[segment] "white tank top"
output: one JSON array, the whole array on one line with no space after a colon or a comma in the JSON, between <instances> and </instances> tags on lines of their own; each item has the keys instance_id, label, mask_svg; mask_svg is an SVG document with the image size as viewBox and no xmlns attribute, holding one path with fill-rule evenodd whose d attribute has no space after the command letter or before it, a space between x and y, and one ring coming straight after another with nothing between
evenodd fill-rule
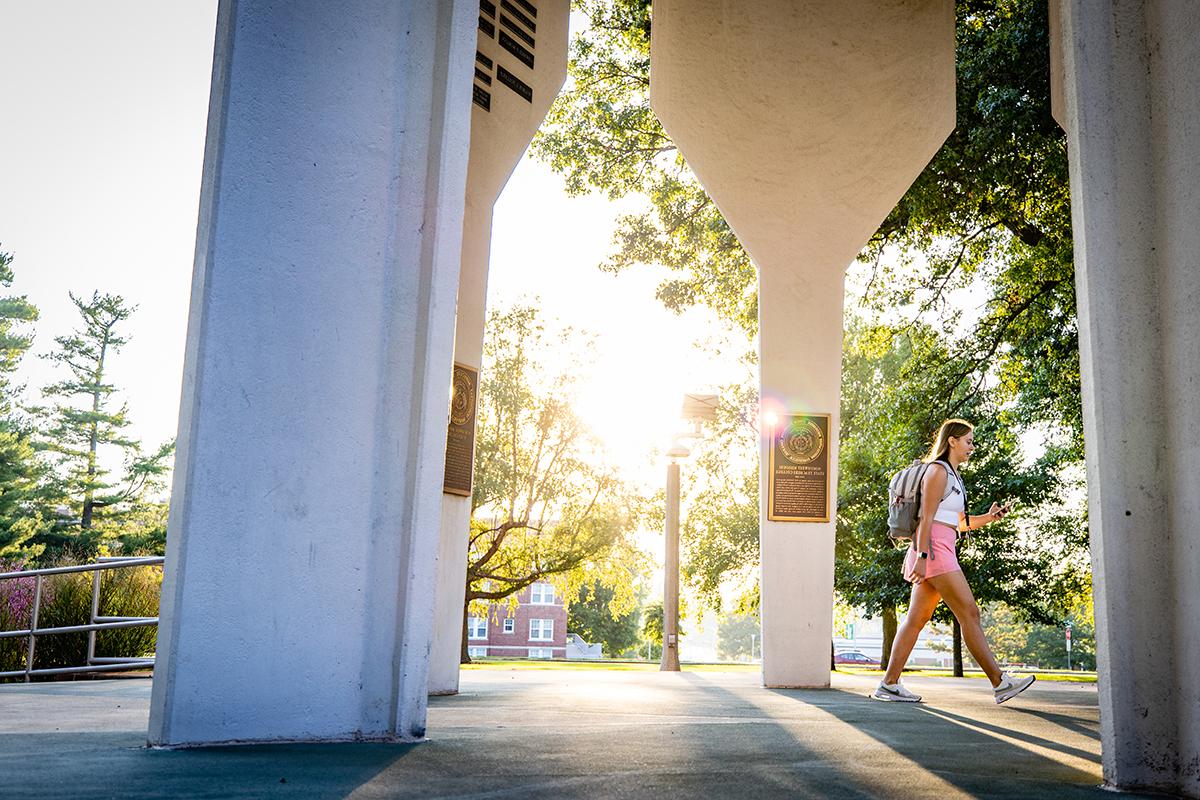
<instances>
[{"instance_id":1,"label":"white tank top","mask_svg":"<svg viewBox=\"0 0 1200 800\"><path fill-rule=\"evenodd\" d=\"M934 521L948 526L957 530L960 520L960 514L965 514L965 488L957 474L953 469L948 469L944 463L934 461L946 474L946 487L944 496L934 515Z\"/></svg>"}]
</instances>

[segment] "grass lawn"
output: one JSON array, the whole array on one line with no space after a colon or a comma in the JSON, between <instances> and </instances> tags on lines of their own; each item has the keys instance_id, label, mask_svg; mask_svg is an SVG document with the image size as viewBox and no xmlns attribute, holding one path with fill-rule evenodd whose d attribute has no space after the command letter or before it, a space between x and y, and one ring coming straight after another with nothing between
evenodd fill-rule
<instances>
[{"instance_id":1,"label":"grass lawn","mask_svg":"<svg viewBox=\"0 0 1200 800\"><path fill-rule=\"evenodd\" d=\"M589 660L565 661L561 660L521 659L496 659L482 658L460 667L465 670L515 669L524 670L604 670L627 671L659 671L659 662ZM756 664L701 664L683 663L681 667L683 671L699 671L720 672L733 671L742 672L757 671L761 668Z\"/></svg>"},{"instance_id":2,"label":"grass lawn","mask_svg":"<svg viewBox=\"0 0 1200 800\"><path fill-rule=\"evenodd\" d=\"M465 670L550 670L567 671L590 670L641 671L658 671L660 665L656 662L632 661L581 660L573 661L532 659L495 659L483 658L460 667ZM1065 682L1096 683L1096 673L1047 670L1035 670L1013 669L1014 673L1033 673L1039 680ZM682 663L682 671L709 672L757 672L761 667L757 664L719 663ZM909 674L931 677L952 677L951 669L918 668L905 671ZM882 675L880 670L842 666L837 671L853 674ZM977 670L964 670L965 677L983 678L984 674Z\"/></svg>"}]
</instances>

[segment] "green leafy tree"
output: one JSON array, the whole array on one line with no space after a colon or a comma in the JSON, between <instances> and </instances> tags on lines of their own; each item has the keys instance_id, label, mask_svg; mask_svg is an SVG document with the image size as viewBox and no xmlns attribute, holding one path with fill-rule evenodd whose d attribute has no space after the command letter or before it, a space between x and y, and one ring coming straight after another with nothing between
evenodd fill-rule
<instances>
[{"instance_id":1,"label":"green leafy tree","mask_svg":"<svg viewBox=\"0 0 1200 800\"><path fill-rule=\"evenodd\" d=\"M692 459L687 466L686 514L681 528L681 574L688 588L702 605L720 612L724 609L725 588L731 585L744 587L734 602L737 612L748 613L758 608L757 568L759 559L759 486L756 418L758 414L757 388L748 374L744 383L721 386L717 408L717 419L704 425L704 436L695 442Z\"/></svg>"},{"instance_id":2,"label":"green leafy tree","mask_svg":"<svg viewBox=\"0 0 1200 800\"><path fill-rule=\"evenodd\" d=\"M70 295L83 323L72 335L56 337L57 348L47 358L67 370L68 378L44 387L42 396L54 404L35 411L46 422L37 445L47 455L54 468L47 490L58 497L70 513L57 521L53 529L40 537L52 552L73 551L76 556L93 556L103 544L120 538L129 515L137 513L150 492L162 489L174 447L171 441L146 455L139 444L124 432L130 424L127 406L114 407L116 389L107 375L111 359L128 340L118 330L135 309L126 305L122 298L96 292L89 301ZM101 461L101 448L116 450L124 458L124 473L114 480Z\"/></svg>"},{"instance_id":3,"label":"green leafy tree","mask_svg":"<svg viewBox=\"0 0 1200 800\"><path fill-rule=\"evenodd\" d=\"M1066 624L1052 625L1029 623L1020 618L1012 609L1001 603L985 610L982 616L984 626L997 658L1001 663L1024 664L1050 669L1062 669L1067 667ZM1092 627L1071 622L1072 646L1070 664L1073 669L1094 670L1096 664L1094 631Z\"/></svg>"},{"instance_id":4,"label":"green leafy tree","mask_svg":"<svg viewBox=\"0 0 1200 800\"><path fill-rule=\"evenodd\" d=\"M468 557L462 657L467 662L466 619L473 603L479 613L489 604L509 598L535 582L551 579L570 606L583 586L598 583L612 591L608 608L619 617L636 608L635 582L644 569L644 557L630 538L641 514L641 501L617 479L584 423L572 408L574 376L569 370L552 375L540 358L554 349L535 308L522 306L489 315L477 414L475 476Z\"/></svg>"},{"instance_id":5,"label":"green leafy tree","mask_svg":"<svg viewBox=\"0 0 1200 800\"><path fill-rule=\"evenodd\" d=\"M596 580L580 588L578 596L568 607L568 629L584 638L587 642L598 642L602 644L604 654L609 657L616 657L636 648L640 641L639 632L640 615L637 609L615 614L612 605L615 595L613 589Z\"/></svg>"},{"instance_id":6,"label":"green leafy tree","mask_svg":"<svg viewBox=\"0 0 1200 800\"><path fill-rule=\"evenodd\" d=\"M951 395L941 407L930 402L931 386L940 385L939 369L954 370L955 360L931 329L912 324L901 335L887 326L851 323L844 340L839 497L835 581L837 592L849 603L875 616L906 604L910 588L900 577L904 552L891 546L887 536L887 485L891 475L926 451L940 420L957 410L977 422L975 455L963 470L976 512L993 499L1018 500L1018 509L1036 509L1035 515L1017 513L972 535L958 555L979 603L1005 602L1028 620L1051 623L1082 569L1076 548L1078 515L1049 513L1061 504L1064 485L1054 452L1049 451L1031 464L1023 465L1018 438L1023 430L1011 412L998 407L995 391L962 386L965 396ZM950 622L948 611L942 606L939 618Z\"/></svg>"},{"instance_id":7,"label":"green leafy tree","mask_svg":"<svg viewBox=\"0 0 1200 800\"><path fill-rule=\"evenodd\" d=\"M1046 5L1035 0L961 0L957 4L957 127L860 255L863 262L862 301L884 315L901 308L943 331L965 325L969 335L957 337L955 370L943 373L935 395L964 397L995 375L1023 418L1061 432L1069 448L1063 457L1081 458L1082 429L1065 136L1050 116ZM573 81L558 99L533 146L533 152L563 174L568 192L602 191L615 198L639 192L648 202L644 211L622 217L615 236L616 250L601 267L612 271L651 268L666 272L657 295L669 309L703 304L748 335L757 331L756 279L753 266L728 226L649 109L650 0L580 0L575 6L589 21L572 43L569 67ZM964 291L986 298L985 312L976 323L963 319L955 298Z\"/></svg>"},{"instance_id":8,"label":"green leafy tree","mask_svg":"<svg viewBox=\"0 0 1200 800\"><path fill-rule=\"evenodd\" d=\"M1027 422L1039 422L1062 434L1068 458L1082 458L1082 419L1066 138L1050 113L1047 4L1026 0L969 0L957 3L957 127L880 228L861 258L872 267L863 299L880 311L903 303L924 319L939 321L942 326L965 325L969 333L955 341L956 369L943 375L939 393L946 398L964 387L977 388L996 376L1001 397L1012 402L1014 414ZM955 292L974 292L987 299L977 320L964 319Z\"/></svg>"},{"instance_id":9,"label":"green leafy tree","mask_svg":"<svg viewBox=\"0 0 1200 800\"><path fill-rule=\"evenodd\" d=\"M760 651L758 645L761 639L759 619L754 614L726 614L718 620L717 641L717 651L719 659L729 661L753 659Z\"/></svg>"},{"instance_id":10,"label":"green leafy tree","mask_svg":"<svg viewBox=\"0 0 1200 800\"><path fill-rule=\"evenodd\" d=\"M648 656L651 660L661 658L662 652L664 629L664 608L663 601L657 600L648 604L643 608L641 617L642 621L641 634L643 642L649 645Z\"/></svg>"},{"instance_id":11,"label":"green leafy tree","mask_svg":"<svg viewBox=\"0 0 1200 800\"><path fill-rule=\"evenodd\" d=\"M29 325L38 319L38 311L24 296L0 296L0 557L29 557L37 555L40 548L29 544L30 540L45 527L37 508L39 482L41 473L32 444L30 424L18 415L18 387L12 383L12 377L33 341ZM12 254L0 250L0 286L8 290L14 278Z\"/></svg>"},{"instance_id":12,"label":"green leafy tree","mask_svg":"<svg viewBox=\"0 0 1200 800\"><path fill-rule=\"evenodd\" d=\"M967 416L981 423L980 433L997 451L972 467L973 497L1041 498L1048 511L1054 506L1053 480L1076 469L1083 450L1065 136L1050 117L1046 7L1034 0L963 0L957 3L957 128L864 249L851 282L865 311L888 323L879 330L885 340L917 330L922 340L934 335L941 349L920 345L910 362L893 371L907 393L889 399L909 406L891 432L881 421L857 430L855 418L892 413L865 393L844 401L840 496L838 585L850 602L863 602L884 614L885 630L895 630L895 604L904 602L896 553L888 556L880 525L880 488L901 462L920 453L929 433L944 416ZM657 296L670 309L706 305L732 326L752 336L757 330L756 280L750 260L649 109L650 0L579 0L577 7L589 21L571 44L571 81L534 144L534 152L563 175L569 192L602 191L615 198L638 192L646 198L645 209L620 219L614 250L602 270L655 269L665 274ZM1024 531L991 528L963 558L974 570L977 594L984 600L1012 597L1014 586L1029 591L1020 611L1044 620L1079 566L1088 538L1081 516L1048 513L1024 518ZM697 525L706 555L692 560L710 595L719 576L741 556L757 563L756 528L734 522L735 497L706 497L710 523ZM1019 469L1016 441L1036 427L1044 434L1046 448L1035 469ZM964 298L984 301L979 318L963 316ZM912 348L911 341L879 344L879 348Z\"/></svg>"},{"instance_id":13,"label":"green leafy tree","mask_svg":"<svg viewBox=\"0 0 1200 800\"><path fill-rule=\"evenodd\" d=\"M579 0L574 7L587 18L587 25L571 44L569 70L574 80L561 93L532 145L533 152L564 176L568 193L579 194L598 189L614 199L630 194L642 194L650 201L647 210L621 217L615 236L616 251L601 267L614 273L651 264L668 271L656 294L668 308L680 311L698 303L713 308L721 317L751 335L757 328L756 271L739 242L663 129L649 105L650 0Z\"/></svg>"}]
</instances>

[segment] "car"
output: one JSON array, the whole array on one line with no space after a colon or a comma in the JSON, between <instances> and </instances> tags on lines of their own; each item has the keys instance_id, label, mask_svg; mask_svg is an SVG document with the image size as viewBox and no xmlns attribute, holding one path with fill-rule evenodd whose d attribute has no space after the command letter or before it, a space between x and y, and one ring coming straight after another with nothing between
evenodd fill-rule
<instances>
[{"instance_id":1,"label":"car","mask_svg":"<svg viewBox=\"0 0 1200 800\"><path fill-rule=\"evenodd\" d=\"M858 651L844 651L835 653L834 660L834 664L841 664L868 667L876 667L880 666L879 660L873 659Z\"/></svg>"}]
</instances>

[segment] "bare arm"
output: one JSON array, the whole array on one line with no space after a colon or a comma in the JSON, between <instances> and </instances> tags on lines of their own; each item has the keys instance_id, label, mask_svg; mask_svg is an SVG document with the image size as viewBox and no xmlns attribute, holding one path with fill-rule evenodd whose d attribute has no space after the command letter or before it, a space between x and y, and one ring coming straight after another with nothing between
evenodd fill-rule
<instances>
[{"instance_id":1,"label":"bare arm","mask_svg":"<svg viewBox=\"0 0 1200 800\"><path fill-rule=\"evenodd\" d=\"M1007 505L1002 506L994 502L987 514L967 517L969 524L965 526L965 530L971 531L976 530L1001 519L1006 515L1009 509Z\"/></svg>"},{"instance_id":2,"label":"bare arm","mask_svg":"<svg viewBox=\"0 0 1200 800\"><path fill-rule=\"evenodd\" d=\"M931 544L931 531L936 511L945 492L947 477L945 470L940 464L936 464L936 468L927 468L922 480L921 495L920 517L914 542L918 552L929 552Z\"/></svg>"}]
</instances>

